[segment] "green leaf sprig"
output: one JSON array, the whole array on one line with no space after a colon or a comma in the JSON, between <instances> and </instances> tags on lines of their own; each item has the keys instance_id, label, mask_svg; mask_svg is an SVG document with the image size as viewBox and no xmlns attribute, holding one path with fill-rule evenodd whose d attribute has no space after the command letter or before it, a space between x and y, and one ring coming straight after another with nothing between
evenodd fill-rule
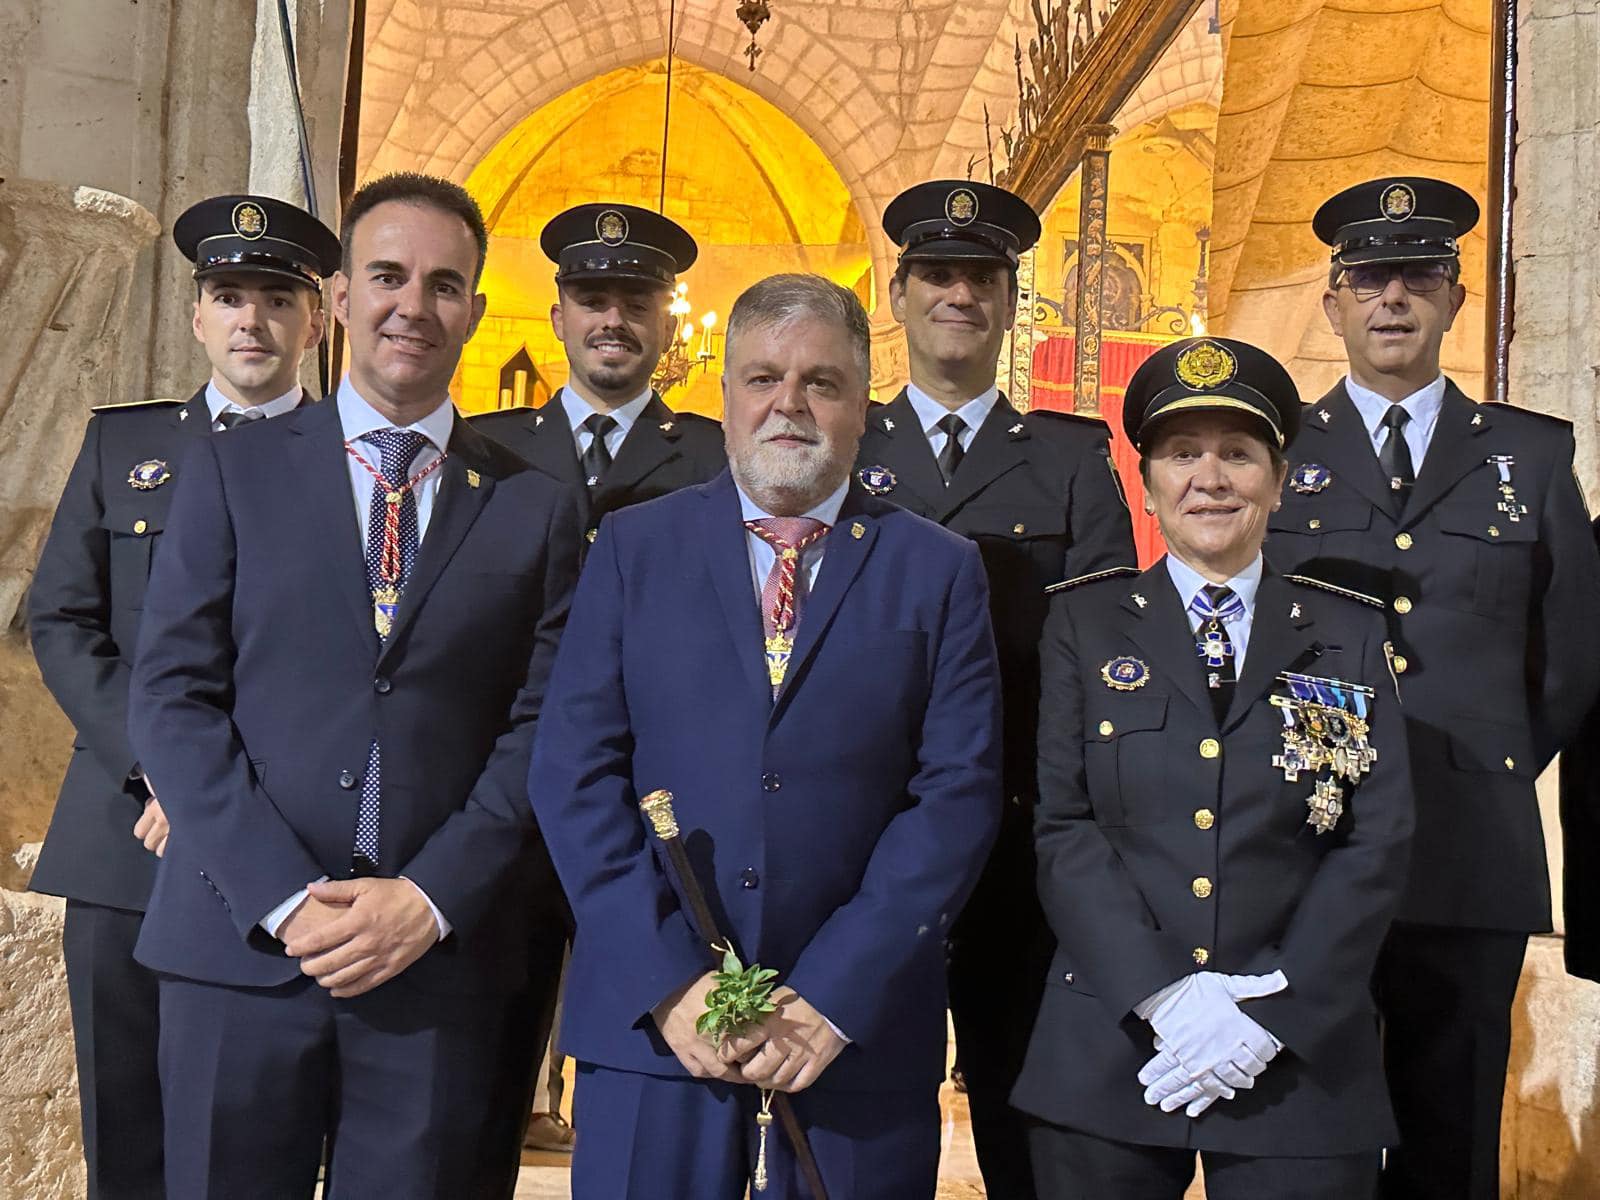
<instances>
[{"instance_id":1,"label":"green leaf sprig","mask_svg":"<svg viewBox=\"0 0 1600 1200\"><path fill-rule=\"evenodd\" d=\"M706 1010L696 1020L696 1030L719 1046L726 1037L739 1035L777 1009L770 999L778 972L753 964L747 969L729 946L725 951L721 970L714 975L715 985L706 997Z\"/></svg>"}]
</instances>

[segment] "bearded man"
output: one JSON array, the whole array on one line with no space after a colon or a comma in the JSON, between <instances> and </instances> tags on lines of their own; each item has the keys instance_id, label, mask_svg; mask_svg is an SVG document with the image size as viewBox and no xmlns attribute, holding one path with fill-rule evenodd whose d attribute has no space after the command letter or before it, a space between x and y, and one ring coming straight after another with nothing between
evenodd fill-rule
<instances>
[{"instance_id":1,"label":"bearded man","mask_svg":"<svg viewBox=\"0 0 1600 1200\"><path fill-rule=\"evenodd\" d=\"M871 495L850 477L868 406L868 324L854 294L817 276L779 275L755 284L736 301L728 326L724 400L728 470L711 482L608 516L593 545L555 667L529 778L533 804L577 919L563 1045L578 1060L575 1200L673 1196L737 1200L762 1166L767 1200L802 1194L794 1149L775 1127L764 1136L756 1119L776 1091L788 1093L830 1195L932 1198L939 1150L938 1090L945 1060L943 939L983 866L1001 808L999 678L981 559L973 543ZM675 793L681 835L718 924L745 959L776 971L775 1011L717 1045L695 1031L713 984L711 951L647 843L637 803L659 787Z\"/></svg>"}]
</instances>

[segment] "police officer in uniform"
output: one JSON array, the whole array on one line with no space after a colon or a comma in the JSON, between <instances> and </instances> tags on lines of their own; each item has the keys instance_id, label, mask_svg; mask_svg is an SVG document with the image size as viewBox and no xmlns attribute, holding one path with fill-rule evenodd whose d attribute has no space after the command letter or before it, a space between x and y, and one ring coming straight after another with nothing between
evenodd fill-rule
<instances>
[{"instance_id":1,"label":"police officer in uniform","mask_svg":"<svg viewBox=\"0 0 1600 1200\"><path fill-rule=\"evenodd\" d=\"M136 763L127 736L129 669L148 576L186 448L209 433L281 414L311 400L297 381L301 358L324 334L320 281L339 267L338 237L306 212L271 198L230 194L188 208L175 224L172 239L195 266L194 332L211 362L210 380L188 401L156 400L96 405L44 547L29 595L30 633L43 679L78 730L76 745L31 885L34 890L67 898L64 949L77 1053L89 1195L93 1200L163 1197L161 1103L156 1069L157 1003L155 978L133 960L133 948L168 829L157 791Z\"/></svg>"},{"instance_id":2,"label":"police officer in uniform","mask_svg":"<svg viewBox=\"0 0 1600 1200\"><path fill-rule=\"evenodd\" d=\"M1513 1003L1528 934L1551 928L1550 895L1535 779L1576 730L1600 682L1600 563L1573 470L1574 435L1567 421L1505 405L1477 405L1440 372L1440 342L1463 304L1458 243L1479 217L1474 199L1451 183L1413 177L1376 179L1341 191L1318 209L1313 228L1333 253L1323 310L1345 344L1350 373L1306 411L1302 434L1292 447L1284 505L1271 522L1266 552L1283 570L1302 570L1383 599L1404 701L1418 804L1418 825L1407 893L1377 970L1375 989L1385 1028L1385 1059L1401 1136L1385 1167L1384 1196L1477 1200L1498 1195L1499 1126Z\"/></svg>"},{"instance_id":3,"label":"police officer in uniform","mask_svg":"<svg viewBox=\"0 0 1600 1200\"><path fill-rule=\"evenodd\" d=\"M911 380L892 402L872 409L857 456L858 479L866 489L976 541L985 562L1004 687L1006 797L1001 830L988 867L949 940L950 1001L980 1167L990 1197L1029 1200L1035 1195L1021 1119L1006 1100L1021 1062L1052 946L1034 891L1031 835L1038 694L1038 639L1051 583L1136 562L1129 514L1109 453L1109 432L1101 420L1039 410L1022 414L1000 393L995 381L1002 339L1016 317L1018 257L1038 241L1041 222L1022 199L998 187L968 181L932 181L903 191L884 211L884 230L902 249L889 294L893 313L906 329Z\"/></svg>"},{"instance_id":4,"label":"police officer in uniform","mask_svg":"<svg viewBox=\"0 0 1600 1200\"><path fill-rule=\"evenodd\" d=\"M698 248L689 233L665 216L632 205L591 203L577 206L554 217L541 231L540 246L557 267L558 298L551 308L551 322L566 351L570 379L544 406L483 414L473 419L478 429L570 486L580 504L586 543L592 542L600 520L608 512L711 479L726 466L721 426L707 417L670 410L651 386L650 379L674 330L669 308L676 276L694 263Z\"/></svg>"},{"instance_id":5,"label":"police officer in uniform","mask_svg":"<svg viewBox=\"0 0 1600 1200\"><path fill-rule=\"evenodd\" d=\"M693 265L698 247L685 229L657 213L626 204L579 204L553 218L541 232L541 246L556 266L557 297L550 319L566 350L570 379L544 405L483 414L471 419L474 426L568 486L582 518L585 551L606 513L714 478L726 465L721 425L703 416L672 411L652 388L651 377L674 330L669 307L677 274ZM572 1131L561 1115L561 1057L552 1046L543 1090L535 1084L536 1103L549 1099L533 1116L525 1138L532 1149L571 1150ZM535 978L543 963L558 972L570 918L564 911L535 922ZM555 1017L547 1012L534 1021L533 1036L546 1040Z\"/></svg>"},{"instance_id":6,"label":"police officer in uniform","mask_svg":"<svg viewBox=\"0 0 1600 1200\"><path fill-rule=\"evenodd\" d=\"M1305 577L1281 575L1260 551L1270 512L1278 504L1301 404L1287 372L1262 350L1227 338L1176 341L1143 363L1127 389L1123 418L1169 553L1144 573L1108 572L1060 587L1043 636L1037 846L1040 895L1059 944L1014 1100L1038 1119L1029 1131L1040 1194L1065 1200L1182 1200L1201 1158L1210 1200L1357 1200L1374 1194L1382 1147L1394 1141L1369 978L1401 893L1414 816L1404 730L1379 602Z\"/></svg>"}]
</instances>

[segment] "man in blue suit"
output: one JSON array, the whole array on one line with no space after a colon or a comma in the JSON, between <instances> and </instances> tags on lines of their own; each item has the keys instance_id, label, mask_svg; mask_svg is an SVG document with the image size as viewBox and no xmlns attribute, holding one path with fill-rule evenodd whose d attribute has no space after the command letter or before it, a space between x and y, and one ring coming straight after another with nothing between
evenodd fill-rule
<instances>
[{"instance_id":1,"label":"man in blue suit","mask_svg":"<svg viewBox=\"0 0 1600 1200\"><path fill-rule=\"evenodd\" d=\"M516 1155L511 1125L489 1111L499 1083L508 994L517 985L532 890L555 882L527 875L534 828L524 792L534 723L577 571L577 519L561 487L467 426L450 405L447 384L486 303L476 289L488 241L475 202L454 183L405 174L367 184L349 207L332 307L350 335L350 370L334 399L197 446L186 462L150 587L131 686L130 735L136 757L159 789L172 829L137 948L138 960L159 974L167 1195L179 1198L311 1197L325 1141L329 1149L327 1197L473 1197L502 1194Z\"/></svg>"},{"instance_id":2,"label":"man in blue suit","mask_svg":"<svg viewBox=\"0 0 1600 1200\"><path fill-rule=\"evenodd\" d=\"M534 806L577 918L562 1043L580 1063L576 1102L582 1129L572 1176L576 1200L742 1198L760 1149L755 1116L762 1089L788 1091L833 1196L931 1199L938 1161L938 1092L945 1052L944 936L979 873L996 830L1000 806L999 679L982 564L972 543L872 496L849 478L867 407L868 325L854 294L816 276L784 275L758 282L738 299L729 318L724 398L729 471L712 482L609 516L591 551L555 669L529 780ZM683 839L719 924L746 958L778 971L777 1011L720 1049L694 1031L711 983L709 954L646 842L637 800L658 787L674 791ZM793 1149L775 1131L767 1141L767 1199L798 1195Z\"/></svg>"}]
</instances>

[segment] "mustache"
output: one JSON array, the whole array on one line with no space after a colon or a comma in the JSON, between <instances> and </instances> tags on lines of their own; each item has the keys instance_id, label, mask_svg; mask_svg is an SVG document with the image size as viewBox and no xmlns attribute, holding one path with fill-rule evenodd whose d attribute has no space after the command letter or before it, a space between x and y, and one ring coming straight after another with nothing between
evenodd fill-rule
<instances>
[{"instance_id":1,"label":"mustache","mask_svg":"<svg viewBox=\"0 0 1600 1200\"><path fill-rule=\"evenodd\" d=\"M638 340L625 330L619 329L608 329L601 331L587 339L586 344L591 348L598 343L606 341L618 342L635 351L640 351L642 347Z\"/></svg>"},{"instance_id":2,"label":"mustache","mask_svg":"<svg viewBox=\"0 0 1600 1200\"><path fill-rule=\"evenodd\" d=\"M794 437L811 444L818 444L821 440L820 433L814 425L808 428L789 418L773 414L756 432L755 436L758 441L768 441L781 437Z\"/></svg>"}]
</instances>

